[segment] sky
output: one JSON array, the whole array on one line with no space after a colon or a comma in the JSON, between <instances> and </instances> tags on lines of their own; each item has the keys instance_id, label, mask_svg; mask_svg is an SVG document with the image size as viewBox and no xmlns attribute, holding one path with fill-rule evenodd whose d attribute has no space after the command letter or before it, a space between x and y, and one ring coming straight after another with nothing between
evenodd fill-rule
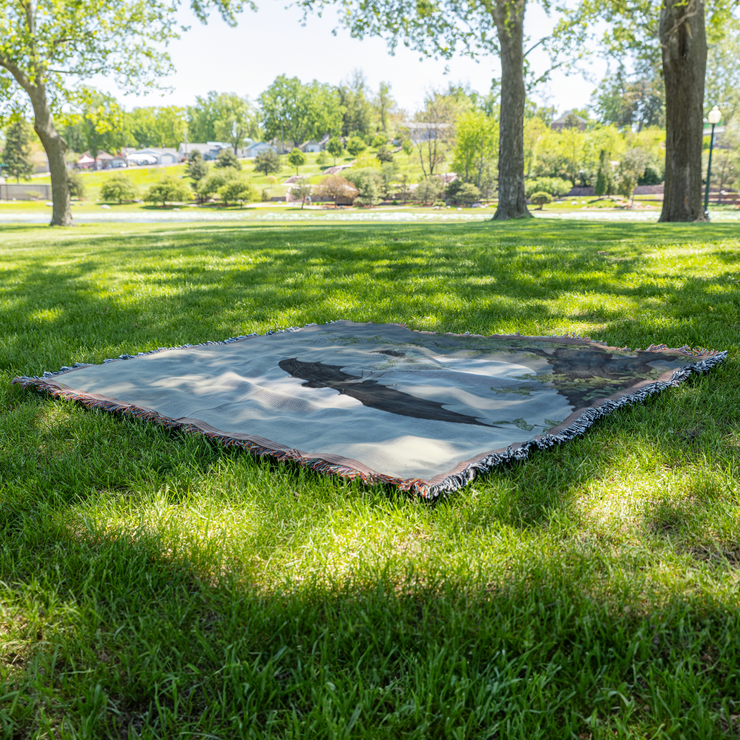
<instances>
[{"instance_id":1,"label":"sky","mask_svg":"<svg viewBox=\"0 0 740 740\"><path fill-rule=\"evenodd\" d=\"M300 9L284 7L284 0L262 0L257 11L243 11L236 28L231 28L215 13L204 26L187 10L181 12L181 22L190 26L180 39L170 44L170 53L176 73L164 81L171 91L122 97L126 109L149 105L193 105L196 97L213 90L251 96L253 100L281 74L338 85L356 69L363 71L372 90L376 90L381 81L391 82L393 96L401 107L411 113L420 108L426 91L453 83L469 83L473 90L484 93L490 89L491 80L499 74L498 60L494 55L476 60L459 58L448 61L420 58L419 53L400 47L391 56L385 41L379 38L353 39L344 28L332 33L338 25L334 11L321 18L310 15L304 27ZM551 82L534 96L539 102L554 106L560 112L588 105L594 85L579 75L556 74ZM525 30L535 40L547 35L553 24L541 8L532 3L527 10ZM534 69L541 73L547 69L547 58L535 51L532 56ZM591 72L598 80L603 73L598 64ZM103 82L98 87L116 93Z\"/></svg>"}]
</instances>

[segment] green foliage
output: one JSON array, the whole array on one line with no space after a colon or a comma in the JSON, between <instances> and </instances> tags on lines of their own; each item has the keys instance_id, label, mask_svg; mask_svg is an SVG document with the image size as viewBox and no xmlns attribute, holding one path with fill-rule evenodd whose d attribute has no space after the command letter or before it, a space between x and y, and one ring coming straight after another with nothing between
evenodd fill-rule
<instances>
[{"instance_id":1,"label":"green foliage","mask_svg":"<svg viewBox=\"0 0 740 740\"><path fill-rule=\"evenodd\" d=\"M193 187L196 187L199 181L208 176L209 170L208 164L204 160L200 151L196 150L189 155L185 171L187 176L193 180Z\"/></svg>"},{"instance_id":2,"label":"green foliage","mask_svg":"<svg viewBox=\"0 0 740 740\"><path fill-rule=\"evenodd\" d=\"M552 194L545 192L534 192L530 197L531 203L537 205L539 210L543 210L543 206L552 202Z\"/></svg>"},{"instance_id":3,"label":"green foliage","mask_svg":"<svg viewBox=\"0 0 740 740\"><path fill-rule=\"evenodd\" d=\"M613 170L608 152L602 150L600 154L599 166L595 188L595 194L600 197L605 196L610 196L616 193Z\"/></svg>"},{"instance_id":4,"label":"green foliage","mask_svg":"<svg viewBox=\"0 0 740 740\"><path fill-rule=\"evenodd\" d=\"M422 204L430 204L440 199L445 190L444 184L440 178L432 176L424 179L419 183L413 193L413 199Z\"/></svg>"},{"instance_id":5,"label":"green foliage","mask_svg":"<svg viewBox=\"0 0 740 740\"><path fill-rule=\"evenodd\" d=\"M380 162L384 164L393 162L394 159L393 154L390 150L387 145L384 144L379 147L376 153L376 157Z\"/></svg>"},{"instance_id":6,"label":"green foliage","mask_svg":"<svg viewBox=\"0 0 740 740\"><path fill-rule=\"evenodd\" d=\"M297 174L300 167L306 164L307 158L305 154L298 148L294 148L288 156L288 161L295 169Z\"/></svg>"},{"instance_id":7,"label":"green foliage","mask_svg":"<svg viewBox=\"0 0 740 740\"><path fill-rule=\"evenodd\" d=\"M448 187L448 196L453 203L457 204L468 205L480 201L481 195L479 188L472 183L466 183L456 179L451 185L457 185L453 188Z\"/></svg>"},{"instance_id":8,"label":"green foliage","mask_svg":"<svg viewBox=\"0 0 740 740\"><path fill-rule=\"evenodd\" d=\"M634 190L638 183L639 179L643 174L648 161L647 153L641 148L637 147L633 147L625 152L619 164L617 182L618 193L631 201L633 197Z\"/></svg>"},{"instance_id":9,"label":"green foliage","mask_svg":"<svg viewBox=\"0 0 740 740\"><path fill-rule=\"evenodd\" d=\"M255 162L254 171L268 175L275 172L279 172L280 168L280 162L278 154L272 149L267 149L258 153L254 160Z\"/></svg>"},{"instance_id":10,"label":"green foliage","mask_svg":"<svg viewBox=\"0 0 740 740\"><path fill-rule=\"evenodd\" d=\"M332 137L328 142L326 147L326 151L332 156L334 164L336 164L336 159L342 155L344 151L343 145L339 137Z\"/></svg>"},{"instance_id":11,"label":"green foliage","mask_svg":"<svg viewBox=\"0 0 740 740\"><path fill-rule=\"evenodd\" d=\"M472 182L480 189L490 194L494 188L497 167L499 130L497 120L478 110L471 110L460 116L456 124L456 136L452 156L452 169L465 183Z\"/></svg>"},{"instance_id":12,"label":"green foliage","mask_svg":"<svg viewBox=\"0 0 740 740\"><path fill-rule=\"evenodd\" d=\"M413 143L410 138L406 138L401 142L402 149L407 156L410 157L414 151L414 147Z\"/></svg>"},{"instance_id":13,"label":"green foliage","mask_svg":"<svg viewBox=\"0 0 740 740\"><path fill-rule=\"evenodd\" d=\"M136 200L137 194L136 189L130 178L121 174L112 176L104 182L101 188L101 199L104 201L114 201L119 203Z\"/></svg>"},{"instance_id":14,"label":"green foliage","mask_svg":"<svg viewBox=\"0 0 740 740\"><path fill-rule=\"evenodd\" d=\"M70 193L70 197L80 200L84 200L86 193L85 178L78 172L68 172L68 182Z\"/></svg>"},{"instance_id":15,"label":"green foliage","mask_svg":"<svg viewBox=\"0 0 740 740\"><path fill-rule=\"evenodd\" d=\"M187 109L188 125L188 137L190 141L202 143L210 141L222 141L230 143L235 151L242 147L246 137L258 138L260 132L258 112L247 98L231 93L219 93L211 90L205 97L196 96L196 104Z\"/></svg>"},{"instance_id":16,"label":"green foliage","mask_svg":"<svg viewBox=\"0 0 740 740\"><path fill-rule=\"evenodd\" d=\"M313 186L304 178L297 178L296 182L292 184L290 192L291 196L294 200L300 200L302 204L302 209L305 204L306 199L312 194Z\"/></svg>"},{"instance_id":17,"label":"green foliage","mask_svg":"<svg viewBox=\"0 0 740 740\"><path fill-rule=\"evenodd\" d=\"M541 177L532 180L528 180L525 184L525 193L529 198L533 192L546 192L557 198L566 195L571 189L571 184L561 178L553 178Z\"/></svg>"},{"instance_id":18,"label":"green foliage","mask_svg":"<svg viewBox=\"0 0 740 740\"><path fill-rule=\"evenodd\" d=\"M645 185L649 186L658 185L663 182L663 176L661 171L657 165L650 162L648 162L642 175L638 179L638 185Z\"/></svg>"},{"instance_id":19,"label":"green foliage","mask_svg":"<svg viewBox=\"0 0 740 740\"><path fill-rule=\"evenodd\" d=\"M364 138L369 136L374 127L375 112L369 98L369 91L366 78L361 70L354 70L347 81L341 84L338 89L338 102L342 111L341 134L345 137L356 137ZM325 130L340 133L337 129L330 129Z\"/></svg>"},{"instance_id":20,"label":"green foliage","mask_svg":"<svg viewBox=\"0 0 740 740\"><path fill-rule=\"evenodd\" d=\"M125 133L124 112L114 96L83 87L78 90L71 92L67 96L72 110L67 112L60 118L66 123L63 130L65 138L72 149L79 152L89 151L94 159L102 150L110 154L119 151L121 147L129 143L129 136Z\"/></svg>"},{"instance_id":21,"label":"green foliage","mask_svg":"<svg viewBox=\"0 0 740 740\"><path fill-rule=\"evenodd\" d=\"M203 202L217 195L221 188L228 183L231 179L235 177L237 171L232 168L224 168L215 170L205 177L197 182L196 191L198 199Z\"/></svg>"},{"instance_id":22,"label":"green foliage","mask_svg":"<svg viewBox=\"0 0 740 740\"><path fill-rule=\"evenodd\" d=\"M367 149L367 145L364 140L360 137L355 135L350 138L347 144L347 152L354 157L356 157L360 154Z\"/></svg>"},{"instance_id":23,"label":"green foliage","mask_svg":"<svg viewBox=\"0 0 740 740\"><path fill-rule=\"evenodd\" d=\"M256 190L250 184L240 177L232 177L218 189L218 193L225 205L236 202L242 204L245 202L257 201L258 197Z\"/></svg>"},{"instance_id":24,"label":"green foliage","mask_svg":"<svg viewBox=\"0 0 740 740\"><path fill-rule=\"evenodd\" d=\"M5 143L2 155L3 170L7 178L15 178L17 183L20 179L29 180L34 171L34 167L31 161L31 142L34 131L22 115L15 113L11 118L5 132Z\"/></svg>"},{"instance_id":25,"label":"green foliage","mask_svg":"<svg viewBox=\"0 0 740 740\"><path fill-rule=\"evenodd\" d=\"M381 194L384 188L384 184L379 171L371 168L362 168L360 169L352 168L345 171L346 179L357 188L358 194L354 204L361 206L373 206L378 204L381 200Z\"/></svg>"},{"instance_id":26,"label":"green foliage","mask_svg":"<svg viewBox=\"0 0 740 740\"><path fill-rule=\"evenodd\" d=\"M298 146L311 139L320 139L325 133L337 131L341 128L341 110L338 91L327 84L320 83L315 80L304 85L297 77L289 78L282 74L258 97L264 123L265 132L268 139L279 139L284 142L289 141Z\"/></svg>"},{"instance_id":27,"label":"green foliage","mask_svg":"<svg viewBox=\"0 0 740 740\"><path fill-rule=\"evenodd\" d=\"M323 168L329 165L330 159L329 154L325 150L321 150L318 155L316 162L319 167Z\"/></svg>"},{"instance_id":28,"label":"green foliage","mask_svg":"<svg viewBox=\"0 0 740 740\"><path fill-rule=\"evenodd\" d=\"M377 133L372 140L371 145L374 148L378 148L386 145L390 142L387 135L384 131L380 131L382 132Z\"/></svg>"},{"instance_id":29,"label":"green foliage","mask_svg":"<svg viewBox=\"0 0 740 740\"><path fill-rule=\"evenodd\" d=\"M394 192L394 186L399 174L399 168L395 161L391 161L381 165L380 172L380 177L382 184L382 193L384 198L389 198L393 196Z\"/></svg>"},{"instance_id":30,"label":"green foliage","mask_svg":"<svg viewBox=\"0 0 740 740\"><path fill-rule=\"evenodd\" d=\"M171 176L166 176L161 180L149 188L144 197L145 202L154 204L158 203L165 207L168 203L185 202L190 200L191 194L190 188L182 181Z\"/></svg>"},{"instance_id":31,"label":"green foliage","mask_svg":"<svg viewBox=\"0 0 740 740\"><path fill-rule=\"evenodd\" d=\"M241 170L241 164L232 150L228 149L221 149L216 159L215 166L217 168L230 168L239 171Z\"/></svg>"},{"instance_id":32,"label":"green foliage","mask_svg":"<svg viewBox=\"0 0 740 740\"><path fill-rule=\"evenodd\" d=\"M163 106L161 107L138 107L129 112L122 112L122 124L125 134L126 144L135 146L139 148L152 147L166 147L177 148L186 138L188 130L187 112L185 108L176 106Z\"/></svg>"}]
</instances>

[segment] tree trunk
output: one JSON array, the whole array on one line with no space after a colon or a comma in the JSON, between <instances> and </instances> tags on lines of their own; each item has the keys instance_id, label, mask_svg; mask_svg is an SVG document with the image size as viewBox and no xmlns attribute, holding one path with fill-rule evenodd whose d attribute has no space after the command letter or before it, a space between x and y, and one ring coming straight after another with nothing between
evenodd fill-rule
<instances>
[{"instance_id":1,"label":"tree trunk","mask_svg":"<svg viewBox=\"0 0 740 740\"><path fill-rule=\"evenodd\" d=\"M702 166L703 110L707 49L704 0L663 0L659 26L666 94L666 156L664 200L660 222L706 221L702 199Z\"/></svg>"},{"instance_id":2,"label":"tree trunk","mask_svg":"<svg viewBox=\"0 0 740 740\"><path fill-rule=\"evenodd\" d=\"M34 111L34 128L41 141L48 159L51 178L53 207L50 225L55 226L73 226L74 222L72 218L70 206L70 195L66 161L67 144L55 128L46 97L45 85L28 86L26 90L30 96Z\"/></svg>"},{"instance_id":3,"label":"tree trunk","mask_svg":"<svg viewBox=\"0 0 740 740\"><path fill-rule=\"evenodd\" d=\"M512 218L527 218L532 216L527 209L524 182L524 152L523 129L526 94L524 80L523 28L525 9L525 0L497 0L492 10L499 41L502 73L501 86L499 153L499 201L493 220L506 220Z\"/></svg>"}]
</instances>

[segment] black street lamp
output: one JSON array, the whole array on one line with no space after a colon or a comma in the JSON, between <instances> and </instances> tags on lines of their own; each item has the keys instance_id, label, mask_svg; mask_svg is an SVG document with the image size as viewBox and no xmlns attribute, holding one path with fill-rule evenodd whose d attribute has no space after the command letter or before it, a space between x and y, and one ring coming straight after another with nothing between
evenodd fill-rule
<instances>
[{"instance_id":1,"label":"black street lamp","mask_svg":"<svg viewBox=\"0 0 740 740\"><path fill-rule=\"evenodd\" d=\"M708 167L705 191L705 197L704 206L706 219L709 220L709 213L708 209L711 175L712 151L713 151L715 127L721 118L721 112L717 106L715 105L708 115L707 120L712 125L711 133L710 146L708 162Z\"/></svg>"}]
</instances>

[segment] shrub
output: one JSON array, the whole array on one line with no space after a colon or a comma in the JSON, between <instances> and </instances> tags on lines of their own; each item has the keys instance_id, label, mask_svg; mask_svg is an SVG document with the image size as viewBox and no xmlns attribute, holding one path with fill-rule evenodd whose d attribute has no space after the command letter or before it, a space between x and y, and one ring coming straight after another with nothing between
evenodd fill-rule
<instances>
[{"instance_id":1,"label":"shrub","mask_svg":"<svg viewBox=\"0 0 740 740\"><path fill-rule=\"evenodd\" d=\"M475 202L479 201L481 196L479 188L474 183L464 183L458 190L456 197L456 202L466 205L470 205Z\"/></svg>"},{"instance_id":2,"label":"shrub","mask_svg":"<svg viewBox=\"0 0 740 740\"><path fill-rule=\"evenodd\" d=\"M386 145L382 145L377 151L376 154L376 158L382 163L388 163L393 162L393 155Z\"/></svg>"},{"instance_id":3,"label":"shrub","mask_svg":"<svg viewBox=\"0 0 740 740\"><path fill-rule=\"evenodd\" d=\"M361 138L357 136L352 136L347 144L347 151L354 157L358 156L361 153L367 148L365 141Z\"/></svg>"},{"instance_id":4,"label":"shrub","mask_svg":"<svg viewBox=\"0 0 740 740\"><path fill-rule=\"evenodd\" d=\"M288 161L296 170L297 175L300 167L306 164L307 159L305 154L300 150L298 148L294 148L288 156Z\"/></svg>"},{"instance_id":5,"label":"shrub","mask_svg":"<svg viewBox=\"0 0 740 740\"><path fill-rule=\"evenodd\" d=\"M215 166L218 168L232 168L236 170L241 170L241 164L235 154L229 149L222 149L217 156Z\"/></svg>"},{"instance_id":6,"label":"shrub","mask_svg":"<svg viewBox=\"0 0 740 740\"><path fill-rule=\"evenodd\" d=\"M663 177L658 167L653 164L648 164L645 169L642 175L638 180L638 185L660 185L663 181Z\"/></svg>"},{"instance_id":7,"label":"shrub","mask_svg":"<svg viewBox=\"0 0 740 740\"><path fill-rule=\"evenodd\" d=\"M101 199L104 201L116 201L120 204L126 201L132 201L136 199L137 195L136 189L132 181L126 175L115 175L106 180L101 187Z\"/></svg>"},{"instance_id":8,"label":"shrub","mask_svg":"<svg viewBox=\"0 0 740 740\"><path fill-rule=\"evenodd\" d=\"M374 137L372 141L371 146L376 148L381 147L388 144L388 136L383 132L378 132Z\"/></svg>"},{"instance_id":9,"label":"shrub","mask_svg":"<svg viewBox=\"0 0 740 740\"><path fill-rule=\"evenodd\" d=\"M207 164L204 160L200 151L196 150L190 154L186 168L186 176L190 177L193 181L193 187L195 188L198 182L209 174L209 168Z\"/></svg>"},{"instance_id":10,"label":"shrub","mask_svg":"<svg viewBox=\"0 0 740 740\"><path fill-rule=\"evenodd\" d=\"M536 192L531 195L530 199L532 203L539 206L537 210L543 210L544 204L548 204L552 202L552 197L549 193L542 191L544 192Z\"/></svg>"},{"instance_id":11,"label":"shrub","mask_svg":"<svg viewBox=\"0 0 740 740\"><path fill-rule=\"evenodd\" d=\"M201 179L197 184L196 190L198 198L202 202L216 195L221 188L231 179L235 176L235 170L216 170L210 174L205 178Z\"/></svg>"},{"instance_id":12,"label":"shrub","mask_svg":"<svg viewBox=\"0 0 740 740\"><path fill-rule=\"evenodd\" d=\"M439 200L444 192L444 184L438 177L429 177L418 184L414 192L414 199L422 204L433 203Z\"/></svg>"},{"instance_id":13,"label":"shrub","mask_svg":"<svg viewBox=\"0 0 740 740\"><path fill-rule=\"evenodd\" d=\"M330 139L326 146L326 150L332 157L335 165L337 158L343 154L344 150L343 144L339 138L335 136Z\"/></svg>"},{"instance_id":14,"label":"shrub","mask_svg":"<svg viewBox=\"0 0 740 740\"><path fill-rule=\"evenodd\" d=\"M70 193L70 197L76 198L79 200L84 200L86 191L84 179L80 173L76 172L70 172L68 175L68 180Z\"/></svg>"},{"instance_id":15,"label":"shrub","mask_svg":"<svg viewBox=\"0 0 740 740\"><path fill-rule=\"evenodd\" d=\"M353 168L345 172L347 181L353 184L358 191L358 195L354 204L364 206L373 206L380 202L381 198L381 191L383 187L383 181L378 170L366 168L359 169Z\"/></svg>"},{"instance_id":16,"label":"shrub","mask_svg":"<svg viewBox=\"0 0 740 740\"><path fill-rule=\"evenodd\" d=\"M254 170L263 173L264 175L268 175L274 172L279 172L280 168L280 162L277 154L273 149L268 149L261 152L256 156Z\"/></svg>"},{"instance_id":17,"label":"shrub","mask_svg":"<svg viewBox=\"0 0 740 740\"><path fill-rule=\"evenodd\" d=\"M243 203L257 200L257 194L254 188L247 182L240 177L233 177L226 182L217 192L227 207L231 202Z\"/></svg>"},{"instance_id":18,"label":"shrub","mask_svg":"<svg viewBox=\"0 0 740 740\"><path fill-rule=\"evenodd\" d=\"M167 203L184 202L190 200L190 188L183 182L171 176L166 176L156 184L150 187L144 197L145 201L149 203L159 203L164 207Z\"/></svg>"},{"instance_id":19,"label":"shrub","mask_svg":"<svg viewBox=\"0 0 740 740\"><path fill-rule=\"evenodd\" d=\"M556 198L566 195L571 189L571 183L559 177L551 178L544 177L528 181L525 186L525 192L527 196L531 198L531 195L536 192L545 192Z\"/></svg>"},{"instance_id":20,"label":"shrub","mask_svg":"<svg viewBox=\"0 0 740 740\"><path fill-rule=\"evenodd\" d=\"M319 153L316 161L318 166L322 168L327 167L330 161L330 158L326 151L322 150Z\"/></svg>"}]
</instances>

